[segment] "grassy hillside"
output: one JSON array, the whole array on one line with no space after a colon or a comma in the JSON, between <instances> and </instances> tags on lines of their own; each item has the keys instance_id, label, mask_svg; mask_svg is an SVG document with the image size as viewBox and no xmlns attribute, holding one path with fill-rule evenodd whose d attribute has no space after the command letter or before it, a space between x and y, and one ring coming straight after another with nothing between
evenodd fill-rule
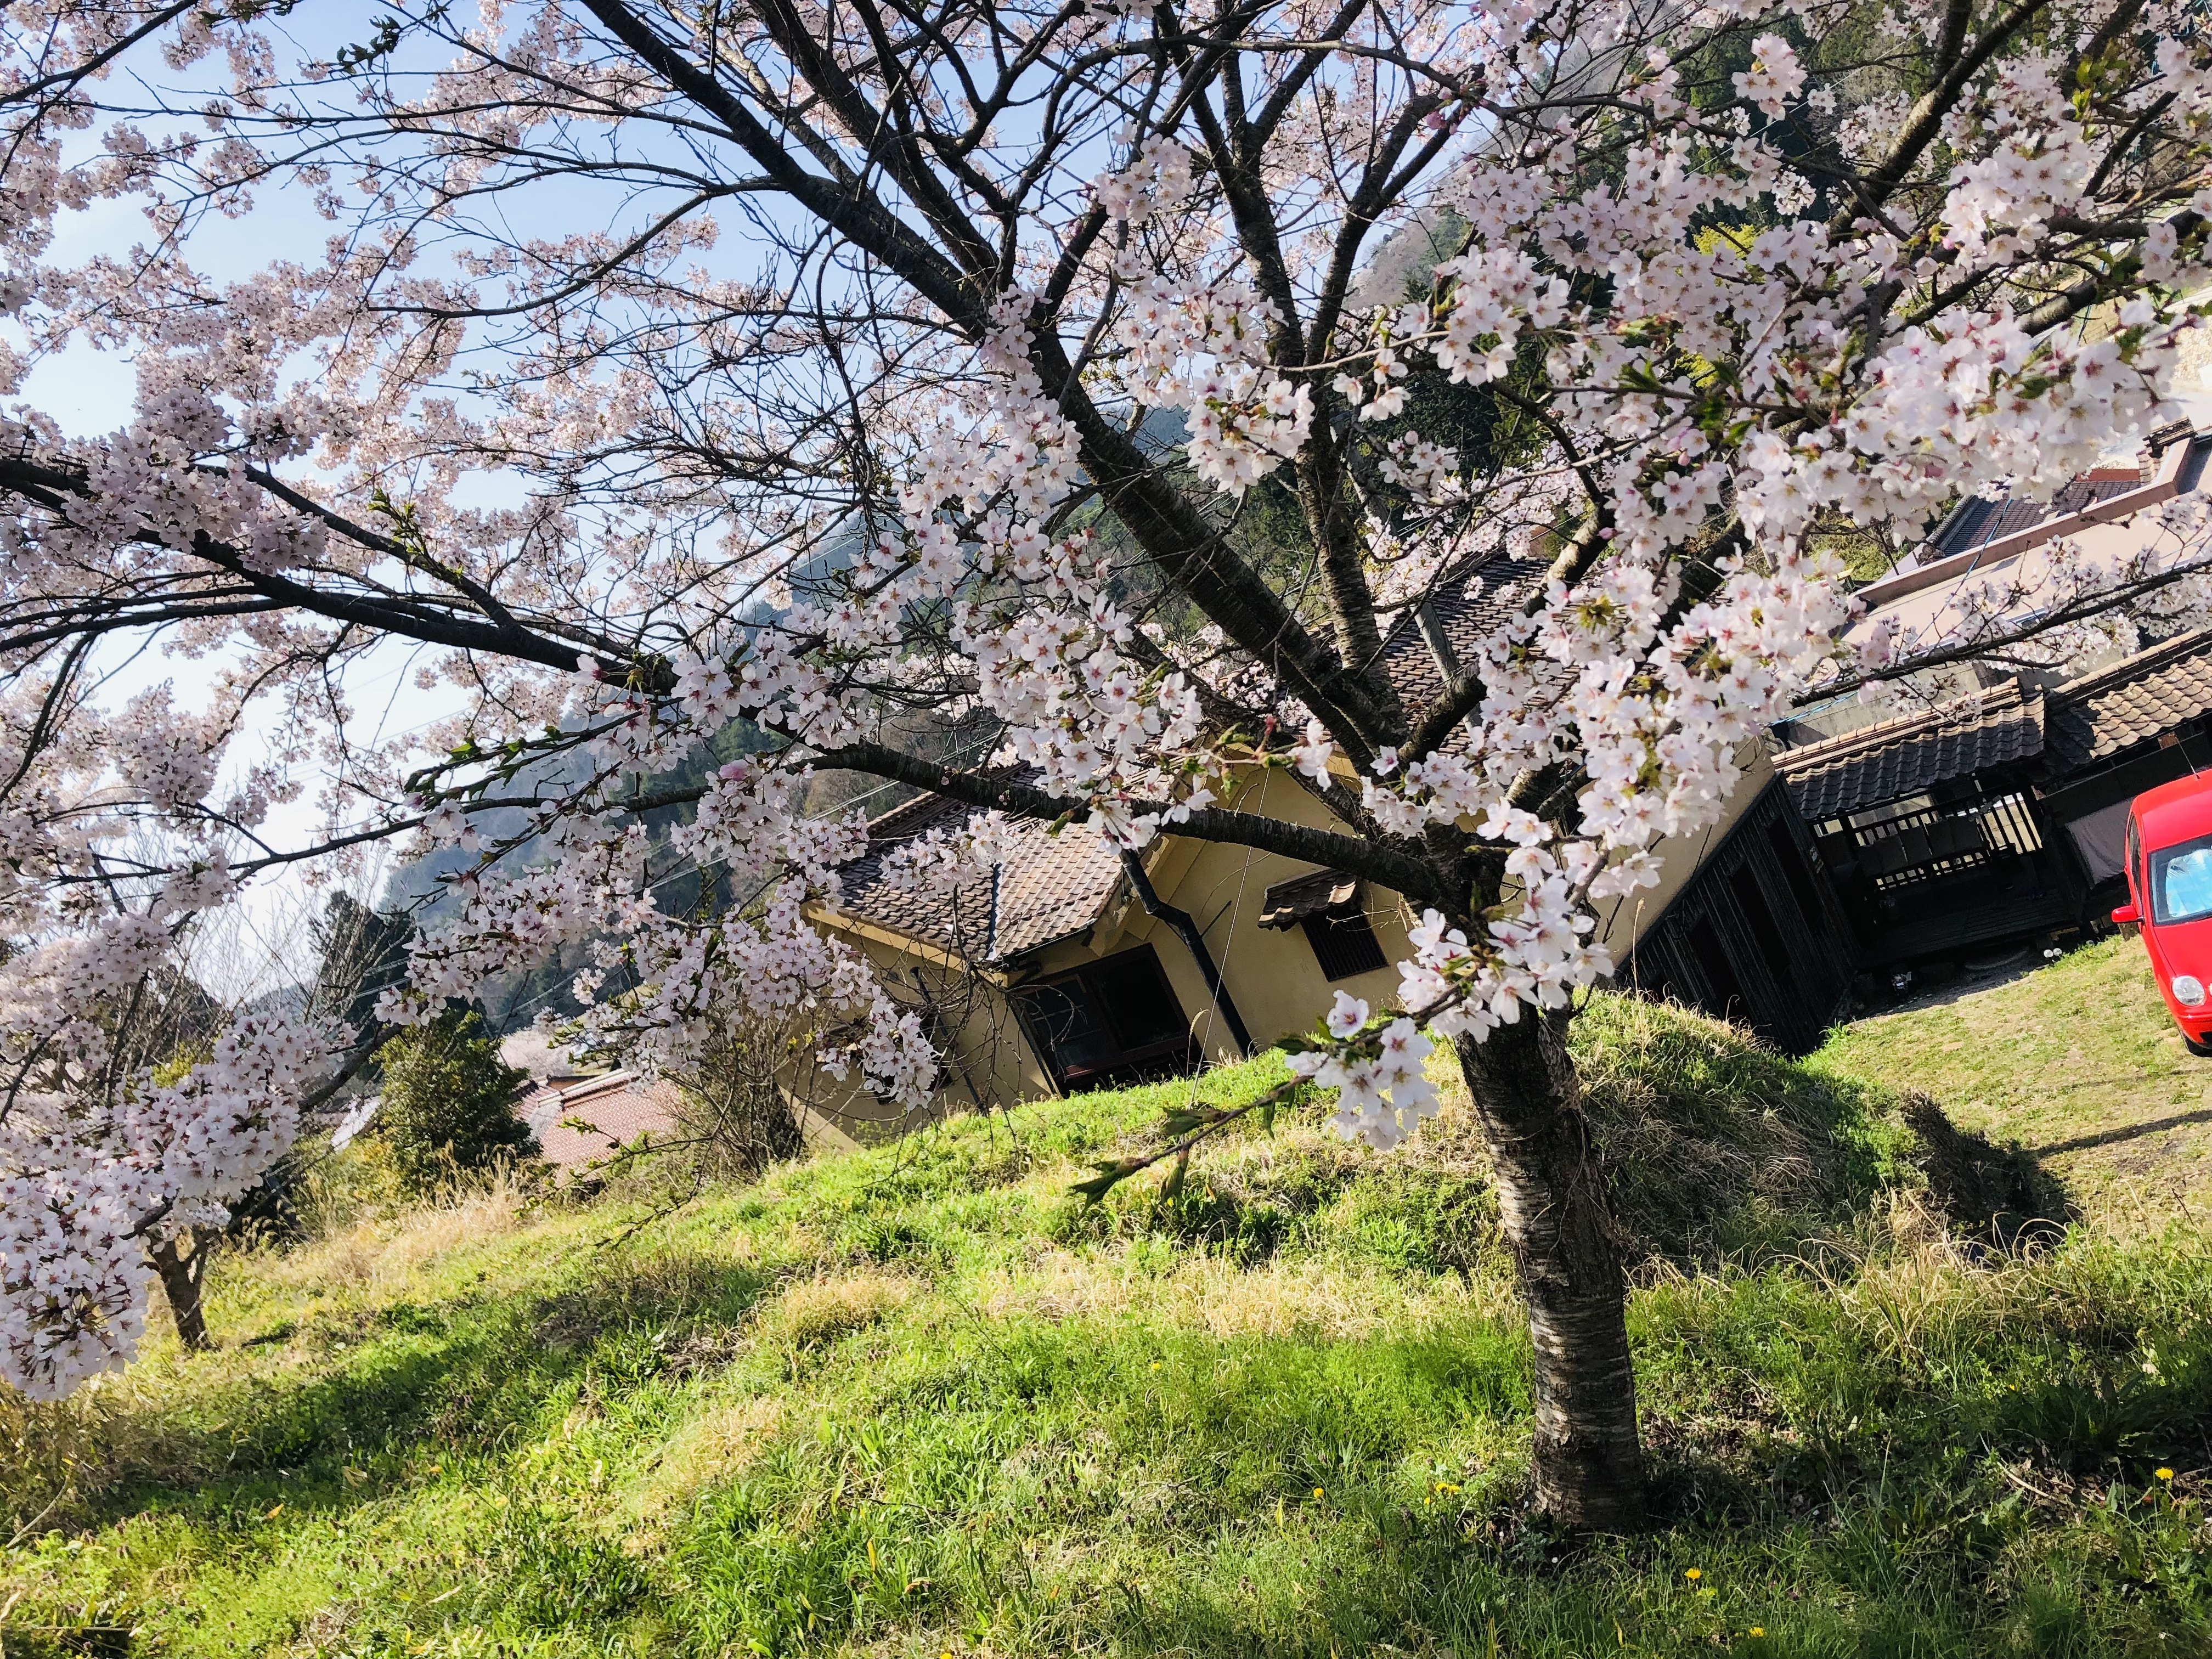
<instances>
[{"instance_id":1,"label":"grassy hillside","mask_svg":"<svg viewBox=\"0 0 2212 1659\"><path fill-rule=\"evenodd\" d=\"M2212 1218L2212 1060L2191 1056L2163 1008L2141 943L2115 937L2027 975L1858 1024L1840 1033L1816 1063L1825 1071L1928 1091L1962 1125L2020 1141L2104 1224L2130 1231L2157 1231L2180 1219L2200 1226Z\"/></svg>"},{"instance_id":2,"label":"grassy hillside","mask_svg":"<svg viewBox=\"0 0 2212 1659\"><path fill-rule=\"evenodd\" d=\"M2212 1267L2196 1233L2081 1226L2039 1254L1988 1248L2049 1194L1903 1097L1957 1010L1905 1015L1793 1066L1705 1021L1604 1000L1579 1037L1645 1262L1631 1311L1665 1522L1646 1538L1594 1542L1552 1534L1522 1507L1527 1342L1463 1123L1388 1158L1343 1147L1299 1122L1216 1150L1172 1206L1139 1183L1089 1211L1066 1194L1085 1159L1143 1129L1185 1084L1050 1104L800 1167L656 1217L642 1196L532 1211L501 1191L226 1264L211 1295L220 1352L187 1361L168 1346L65 1408L9 1407L0 1495L20 1531L0 1572L6 1653L310 1654L1455 1655L2174 1655L2212 1651ZM1264 1085L1266 1061L1204 1080L1216 1101ZM2124 972L2121 957L2086 953L2035 980ZM2036 1099L2039 1054L2005 1085ZM1977 1097L1987 1123L2004 1124L1994 1081Z\"/></svg>"}]
</instances>

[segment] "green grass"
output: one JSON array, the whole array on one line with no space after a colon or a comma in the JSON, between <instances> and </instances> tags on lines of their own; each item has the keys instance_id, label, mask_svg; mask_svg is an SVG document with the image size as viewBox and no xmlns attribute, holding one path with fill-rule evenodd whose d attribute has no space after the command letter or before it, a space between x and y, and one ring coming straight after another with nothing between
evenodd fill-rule
<instances>
[{"instance_id":1,"label":"green grass","mask_svg":"<svg viewBox=\"0 0 2212 1659\"><path fill-rule=\"evenodd\" d=\"M1468 1133L1449 1116L1409 1155L1346 1149L1299 1121L1212 1151L1173 1206L1140 1181L1088 1211L1067 1195L1085 1159L1142 1133L1188 1082L949 1123L896 1146L796 1167L656 1218L641 1196L529 1212L500 1193L222 1263L210 1297L219 1352L188 1360L161 1341L132 1370L60 1409L0 1401L0 1494L24 1533L0 1574L6 1653L1275 1655L2161 1656L2212 1652L2212 1266L2196 1232L2077 1225L2052 1249L2008 1255L1962 1237L1987 1223L1954 1192L1974 1158L2000 1187L2003 1158L1940 1145L1900 1097L1941 1010L1845 1034L1808 1066L1784 1063L1707 1022L1604 999L1577 1039L1646 1261L1631 1309L1662 1519L1647 1536L1595 1541L1555 1534L1527 1512L1528 1344ZM1248 1098L1278 1075L1268 1060L1204 1080L1208 1099ZM2033 1097L2043 1058L2027 1053L2009 1085ZM2034 980L2100 971L2088 951Z\"/></svg>"},{"instance_id":2,"label":"green grass","mask_svg":"<svg viewBox=\"0 0 2212 1659\"><path fill-rule=\"evenodd\" d=\"M2200 1227L2212 1218L2212 1061L2190 1055L2161 1004L2140 942L2115 937L2002 984L1847 1027L1814 1062L1816 1072L1931 1093L1959 1124L2021 1142L2104 1225L2126 1231L2160 1231L2178 1222Z\"/></svg>"}]
</instances>

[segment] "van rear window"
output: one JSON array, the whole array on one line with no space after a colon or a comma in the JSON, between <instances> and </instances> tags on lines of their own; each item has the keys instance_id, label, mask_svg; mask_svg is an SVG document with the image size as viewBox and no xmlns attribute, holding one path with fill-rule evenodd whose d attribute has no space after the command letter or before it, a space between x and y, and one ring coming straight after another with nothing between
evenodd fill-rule
<instances>
[{"instance_id":1,"label":"van rear window","mask_svg":"<svg viewBox=\"0 0 2212 1659\"><path fill-rule=\"evenodd\" d=\"M2212 915L2212 836L2204 836L2166 848L2155 849L2149 854L2151 896L2154 922L2161 925L2186 921Z\"/></svg>"}]
</instances>

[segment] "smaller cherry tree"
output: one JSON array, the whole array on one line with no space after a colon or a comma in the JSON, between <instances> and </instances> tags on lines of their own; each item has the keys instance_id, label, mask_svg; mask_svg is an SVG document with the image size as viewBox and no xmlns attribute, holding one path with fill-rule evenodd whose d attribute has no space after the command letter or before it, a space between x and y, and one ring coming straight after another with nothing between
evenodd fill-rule
<instances>
[{"instance_id":1,"label":"smaller cherry tree","mask_svg":"<svg viewBox=\"0 0 2212 1659\"><path fill-rule=\"evenodd\" d=\"M296 1136L301 1084L316 1072L325 1051L309 1031L285 1016L244 1015L230 1022L204 1056L165 1067L119 1066L104 1033L92 1041L85 1026L57 1029L38 1065L23 1066L0 1139L0 1285L7 1310L0 1321L0 1377L35 1397L56 1397L131 1358L143 1334L147 1298L156 1279L164 1285L186 1346L206 1346L198 1294L210 1234L231 1220L227 1205L256 1185ZM143 984L128 986L128 1001L144 998Z\"/></svg>"},{"instance_id":2,"label":"smaller cherry tree","mask_svg":"<svg viewBox=\"0 0 2212 1659\"><path fill-rule=\"evenodd\" d=\"M67 670L45 683L18 684L0 707L0 761L17 780L3 825L8 881L0 891L0 925L11 942L0 1024L0 1380L51 1398L130 1359L141 1338L151 1284L172 1276L180 1331L199 1339L193 1237L228 1222L228 1202L254 1185L295 1139L301 1091L320 1066L324 1046L308 1029L281 1013L224 1018L182 969L196 921L229 899L234 885L222 850L227 823L253 823L273 788L264 775L217 794L224 741L205 719L177 711L164 687L138 694L112 723L78 720L86 692ZM41 739L54 724L73 725L77 740L58 747Z\"/></svg>"}]
</instances>

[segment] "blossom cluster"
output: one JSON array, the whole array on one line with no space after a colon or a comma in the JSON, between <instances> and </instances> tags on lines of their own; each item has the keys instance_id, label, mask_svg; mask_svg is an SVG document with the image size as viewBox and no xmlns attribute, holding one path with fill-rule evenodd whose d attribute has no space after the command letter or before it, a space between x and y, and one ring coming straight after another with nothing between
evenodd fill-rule
<instances>
[{"instance_id":1,"label":"blossom cluster","mask_svg":"<svg viewBox=\"0 0 2212 1659\"><path fill-rule=\"evenodd\" d=\"M1411 1018L1401 1017L1374 1025L1369 1004L1339 990L1323 1024L1335 1042L1328 1048L1294 1053L1289 1060L1291 1072L1321 1088L1336 1090L1336 1107L1329 1120L1332 1127L1348 1139L1358 1139L1385 1151L1417 1134L1421 1122L1442 1109L1436 1091L1424 1069L1434 1045Z\"/></svg>"},{"instance_id":2,"label":"blossom cluster","mask_svg":"<svg viewBox=\"0 0 2212 1659\"><path fill-rule=\"evenodd\" d=\"M1154 134L1145 140L1127 167L1102 175L1092 185L1095 198L1109 220L1120 225L1139 225L1156 215L1175 208L1190 193L1194 184L1194 156L1188 149L1168 135Z\"/></svg>"},{"instance_id":3,"label":"blossom cluster","mask_svg":"<svg viewBox=\"0 0 2212 1659\"><path fill-rule=\"evenodd\" d=\"M1005 862L1016 846L1014 828L1001 812L976 813L957 830L939 825L891 848L881 860L882 880L890 890L940 896Z\"/></svg>"},{"instance_id":4,"label":"blossom cluster","mask_svg":"<svg viewBox=\"0 0 2212 1659\"><path fill-rule=\"evenodd\" d=\"M57 1092L20 1100L0 1121L0 1380L37 1397L60 1396L93 1374L129 1361L142 1337L149 1276L148 1242L191 1227L219 1227L230 1218L224 1202L254 1184L295 1137L299 1089L322 1059L322 1040L307 1026L282 1016L246 1016L235 1021L180 1079L162 1084L144 1074L131 1080L117 1108Z\"/></svg>"},{"instance_id":5,"label":"blossom cluster","mask_svg":"<svg viewBox=\"0 0 2212 1659\"><path fill-rule=\"evenodd\" d=\"M1798 63L1794 47L1781 35L1770 33L1759 35L1752 42L1753 63L1749 71L1735 73L1730 79L1736 92L1771 119L1782 116L1806 83L1806 72Z\"/></svg>"},{"instance_id":6,"label":"blossom cluster","mask_svg":"<svg viewBox=\"0 0 2212 1659\"><path fill-rule=\"evenodd\" d=\"M1442 303L1429 318L1404 307L1373 326L1372 379L1391 384L1425 351L1451 380L1481 384L1508 374L1528 331L1544 340L1548 371L1603 463L1603 492L1587 505L1603 524L1608 554L1577 584L1558 583L1501 622L1475 653L1487 695L1452 746L1425 757L1383 753L1358 780L1363 808L1379 830L1406 837L1446 822L1513 845L1503 865L1516 907L1473 941L1432 911L1422 921L1401 988L1405 1006L1441 1035L1480 1036L1528 1005L1555 1007L1611 970L1595 933L1595 904L1656 881L1653 843L1714 823L1741 777L1744 747L1837 660L1852 613L1840 569L1806 540L1821 514L1913 526L1964 489L2050 489L2093 460L2112 433L2148 428L2172 365L2179 318L2148 295L2118 307L2115 331L2088 339L2034 331L2002 304L1902 328L1863 356L1842 320L1875 285L1911 275L1904 252L1875 226L1843 246L1820 221L1785 222L1738 237L1698 233L1696 217L1774 195L1779 161L1760 138L1676 131L1630 149L1619 179L1571 191L1572 150L1471 161L1461 199L1471 228L1467 250L1435 267ZM2048 64L2014 64L1991 97L1990 148L1957 166L1947 215L1963 256L1989 262L2022 257L2042 222L2074 206L2087 179L2075 113L2052 100ZM1723 556L1720 589L1698 605L1679 607L1677 550L1732 508L1746 532L1745 551ZM1796 100L1808 77L1786 40L1762 34L1735 90L1771 120ZM1508 805L1515 782L1571 756L1587 779L1571 823L1547 823ZM1785 422L1753 414L1724 438L1698 412L1717 366L1743 400L1789 400L1814 417ZM1602 311L1574 306L1559 268L1605 276L1613 296ZM1334 748L1318 721L1291 755L1308 776L1326 777ZM1400 467L1389 477L1416 506L1437 491L1433 478ZM1674 113L1670 71L1638 90L1657 112ZM1960 608L1980 616L2002 607L1993 592Z\"/></svg>"},{"instance_id":7,"label":"blossom cluster","mask_svg":"<svg viewBox=\"0 0 2212 1659\"><path fill-rule=\"evenodd\" d=\"M1268 364L1268 338L1276 317L1269 303L1246 284L1227 278L1185 287L1155 276L1136 286L1115 318L1115 341L1125 356L1118 371L1132 392L1153 406L1179 410L1187 422L1190 461L1200 477L1237 495L1273 471L1305 441L1316 412L1311 387L1278 373Z\"/></svg>"}]
</instances>

